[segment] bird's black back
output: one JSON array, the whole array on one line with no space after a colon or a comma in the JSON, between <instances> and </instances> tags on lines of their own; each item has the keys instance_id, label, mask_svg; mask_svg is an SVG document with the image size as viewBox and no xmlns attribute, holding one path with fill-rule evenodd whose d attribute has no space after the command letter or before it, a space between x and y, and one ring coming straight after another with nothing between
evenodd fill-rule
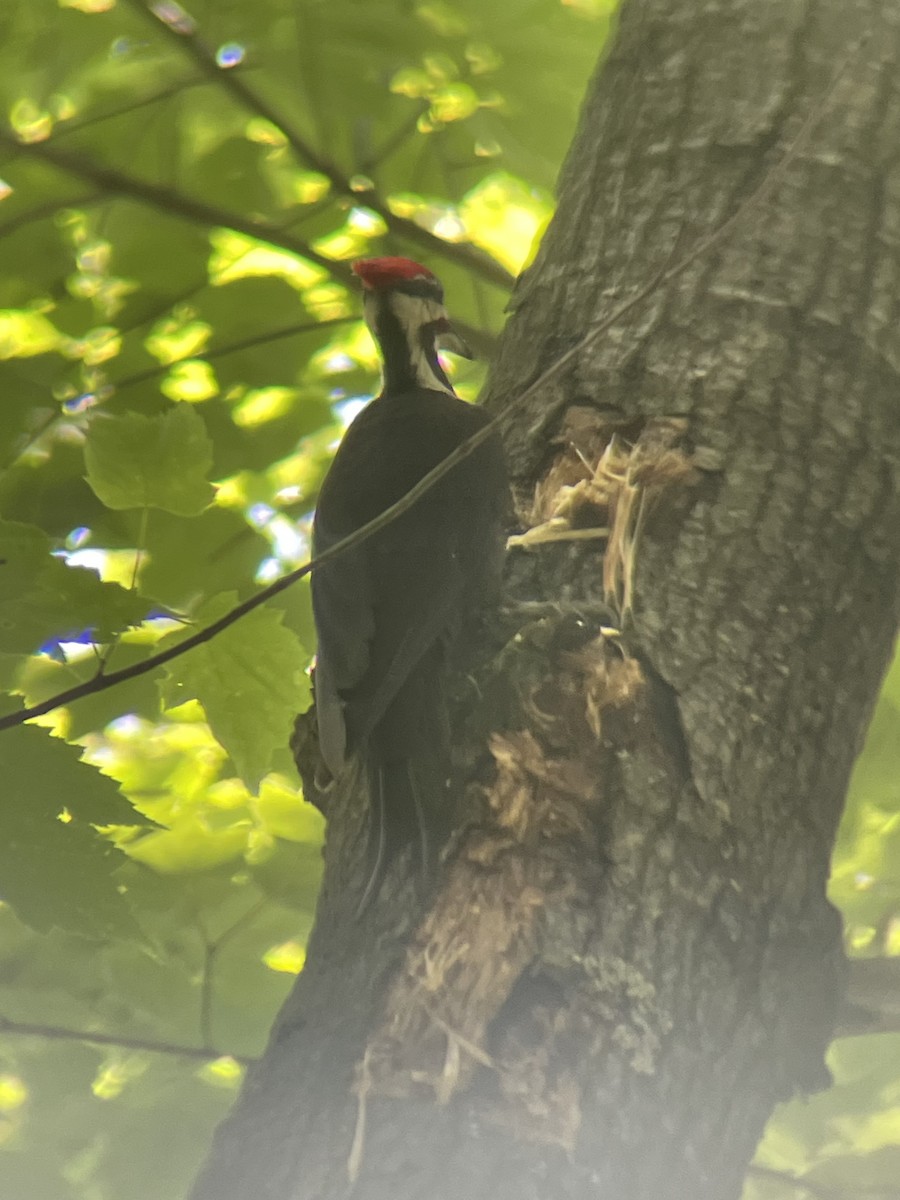
<instances>
[{"instance_id":1,"label":"bird's black back","mask_svg":"<svg viewBox=\"0 0 900 1200\"><path fill-rule=\"evenodd\" d=\"M335 775L354 754L365 754L373 787L373 767L398 779L413 762L419 774L434 776L424 789L429 792L446 773L446 711L442 689L448 656L469 622L495 600L499 590L509 489L499 437L494 435L447 474L411 508L361 545L315 570L311 585L319 639L316 678L316 701L323 757ZM321 490L314 526L314 551L320 553L395 503L448 454L488 422L487 414L448 393L420 388L377 398L356 418L344 438ZM393 797L386 795L383 802L390 809Z\"/></svg>"}]
</instances>

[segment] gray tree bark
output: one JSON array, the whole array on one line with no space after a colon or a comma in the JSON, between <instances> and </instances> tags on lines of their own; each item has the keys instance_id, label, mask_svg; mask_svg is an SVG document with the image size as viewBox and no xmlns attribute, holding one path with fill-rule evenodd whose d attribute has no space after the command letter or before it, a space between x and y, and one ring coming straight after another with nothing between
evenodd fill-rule
<instances>
[{"instance_id":1,"label":"gray tree bark","mask_svg":"<svg viewBox=\"0 0 900 1200\"><path fill-rule=\"evenodd\" d=\"M602 541L589 537L510 553L511 594L544 604L479 672L480 700L462 690L458 757L471 778L443 873L430 895L420 895L411 865L400 864L379 904L357 922L360 804L352 795L332 804L324 888L307 964L197 1183L193 1200L580 1198L723 1200L737 1196L762 1129L778 1101L827 1083L823 1060L841 990L840 923L825 897L830 853L851 769L891 649L900 610L900 332L897 278L900 265L900 9L876 0L629 0L614 48L592 86L560 184L559 208L536 261L520 283L489 391L496 411L678 254L734 213L781 159L851 44L865 34L815 129L765 198L723 242L589 347L504 424L519 498L538 497L545 517L561 483L584 482L570 497L570 526L627 517L622 486L610 500L610 473L586 480L611 440L630 482L657 496L617 572L607 549L607 583L633 564L633 610L618 640L601 635Z\"/></svg>"}]
</instances>

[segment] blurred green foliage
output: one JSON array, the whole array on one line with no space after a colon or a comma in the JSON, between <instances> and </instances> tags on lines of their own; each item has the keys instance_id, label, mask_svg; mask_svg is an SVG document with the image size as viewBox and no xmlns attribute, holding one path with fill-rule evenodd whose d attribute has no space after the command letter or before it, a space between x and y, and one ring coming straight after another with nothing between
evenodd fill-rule
<instances>
[{"instance_id":1,"label":"blurred green foliage","mask_svg":"<svg viewBox=\"0 0 900 1200\"><path fill-rule=\"evenodd\" d=\"M377 360L360 320L347 262L366 253L405 253L427 262L443 279L454 314L486 351L500 330L510 284L551 213L551 190L587 80L606 39L614 0L196 0L187 11L171 0L6 0L0 13L0 513L0 714L44 700L98 672L131 666L210 621L307 557L309 520L323 472L346 421L377 384ZM0 1020L19 1025L0 1038L0 1194L22 1200L170 1200L182 1194L241 1077L240 1059L259 1053L274 1014L301 963L318 887L322 821L302 797L286 745L293 715L308 704L307 664L315 647L305 581L169 666L75 702L29 726L0 733ZM848 945L864 955L900 954L899 677L895 671L861 762L835 863L834 895L848 918ZM857 1039L835 1064L837 1084L805 1123L786 1112L765 1145L769 1174L754 1177L755 1196L780 1198L790 1172L885 1172L900 1083L871 1039ZM475 396L483 367L452 363L460 392ZM68 1036L74 1030L112 1040L99 1045Z\"/></svg>"},{"instance_id":2,"label":"blurred green foliage","mask_svg":"<svg viewBox=\"0 0 900 1200\"><path fill-rule=\"evenodd\" d=\"M829 895L843 914L846 952L855 960L865 959L885 967L883 990L850 988L850 999L879 1018L885 1032L838 1038L832 1045L827 1062L835 1083L828 1091L779 1107L760 1147L744 1200L792 1200L796 1197L866 1197L870 1200L894 1200L900 1193L900 658L898 654L886 678L862 754L857 762L833 858Z\"/></svg>"},{"instance_id":3,"label":"blurred green foliage","mask_svg":"<svg viewBox=\"0 0 900 1200\"><path fill-rule=\"evenodd\" d=\"M400 252L423 260L443 277L455 315L485 350L499 332L511 282L551 210L551 189L587 79L606 37L611 4L529 0L255 0L197 0L188 11L167 0L7 0L0 13L0 388L0 713L45 700L103 670L126 668L204 626L307 557L310 512L331 453L349 417L377 385L377 357L362 324L348 263L356 255ZM168 666L76 702L33 725L0 733L0 1018L20 1027L0 1040L0 1194L22 1200L172 1200L183 1192L242 1075L239 1059L258 1053L291 980L301 968L320 875L322 819L302 798L287 746L294 715L309 704L308 668L314 642L305 580ZM476 395L484 367L453 364L461 392ZM62 1036L69 1030L120 1039L100 1046ZM206 1058L178 1057L177 1048L210 1050Z\"/></svg>"}]
</instances>

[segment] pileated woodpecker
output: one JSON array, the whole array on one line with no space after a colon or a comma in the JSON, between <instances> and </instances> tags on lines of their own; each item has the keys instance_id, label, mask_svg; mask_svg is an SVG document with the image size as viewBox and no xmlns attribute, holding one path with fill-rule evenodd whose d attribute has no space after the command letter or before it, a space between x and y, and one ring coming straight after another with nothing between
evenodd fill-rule
<instances>
[{"instance_id":1,"label":"pileated woodpecker","mask_svg":"<svg viewBox=\"0 0 900 1200\"><path fill-rule=\"evenodd\" d=\"M445 822L449 767L449 734L444 685L455 642L498 595L509 497L505 464L499 437L493 435L433 486L412 507L367 540L314 571L311 591L318 638L315 692L321 754L336 779L355 760L364 767L369 796L368 882L359 908L364 908L380 885L387 865L400 848L418 839L426 868L433 856L433 834ZM381 393L350 424L322 485L314 522L314 554L323 552L395 503L450 453L489 422L486 413L457 397L438 357L438 346L471 356L449 322L439 281L426 267L403 257L363 259L352 265L363 286L365 320L381 351L384 372Z\"/></svg>"}]
</instances>

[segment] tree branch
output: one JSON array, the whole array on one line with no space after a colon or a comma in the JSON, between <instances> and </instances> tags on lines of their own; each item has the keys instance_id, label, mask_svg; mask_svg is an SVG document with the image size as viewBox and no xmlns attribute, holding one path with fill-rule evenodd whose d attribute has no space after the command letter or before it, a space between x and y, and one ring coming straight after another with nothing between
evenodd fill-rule
<instances>
[{"instance_id":1,"label":"tree branch","mask_svg":"<svg viewBox=\"0 0 900 1200\"><path fill-rule=\"evenodd\" d=\"M237 67L225 70L219 66L213 53L194 29L180 29L160 18L141 0L129 0L132 8L151 21L158 30L160 23L166 33L207 77L226 89L241 106L268 121L282 132L298 159L327 178L336 191L371 209L383 219L391 232L455 262L495 285L509 291L515 279L496 260L472 246L446 242L409 219L397 216L373 188L361 190L353 187L350 180L333 161L324 157L276 110L246 83Z\"/></svg>"},{"instance_id":2,"label":"tree branch","mask_svg":"<svg viewBox=\"0 0 900 1200\"><path fill-rule=\"evenodd\" d=\"M70 120L56 126L53 135L56 139L78 133L102 123L163 102L176 97L195 87L206 86L207 80L185 79L159 92L149 95L118 108L76 120Z\"/></svg>"},{"instance_id":3,"label":"tree branch","mask_svg":"<svg viewBox=\"0 0 900 1200\"><path fill-rule=\"evenodd\" d=\"M320 321L295 324L262 334L256 334L232 343L192 353L127 376L119 380L109 380L110 385L118 391L133 386L164 374L173 366L197 358L211 360L277 340L335 326L344 325L358 320L357 316L332 318Z\"/></svg>"},{"instance_id":4,"label":"tree branch","mask_svg":"<svg viewBox=\"0 0 900 1200\"><path fill-rule=\"evenodd\" d=\"M78 1041L96 1045L143 1051L205 1061L213 1061L227 1056L246 1068L258 1060L252 1057L214 1048L195 1047L144 1039L104 1034L36 1023L16 1022L0 1016L0 1035L30 1036L50 1040Z\"/></svg>"},{"instance_id":5,"label":"tree branch","mask_svg":"<svg viewBox=\"0 0 900 1200\"><path fill-rule=\"evenodd\" d=\"M55 216L62 209L89 205L104 199L100 192L86 193L63 200L55 200L26 211L12 218L4 223L0 224L0 239L6 237L29 224Z\"/></svg>"},{"instance_id":6,"label":"tree branch","mask_svg":"<svg viewBox=\"0 0 900 1200\"><path fill-rule=\"evenodd\" d=\"M263 896L214 939L209 938L198 914L197 924L204 947L204 954L200 998L200 1034L206 1047L213 1043L213 1028L214 972L217 958L230 939L252 922L269 902L268 898Z\"/></svg>"},{"instance_id":7,"label":"tree branch","mask_svg":"<svg viewBox=\"0 0 900 1200\"><path fill-rule=\"evenodd\" d=\"M49 142L21 143L6 131L0 129L0 145L38 157L51 165L106 191L130 197L170 215L175 214L205 226L223 226L296 254L321 267L349 287L354 281L349 265L326 257L301 240L290 235L268 222L249 219L235 212L219 208L200 199L188 196L174 189L129 176L115 168L102 165Z\"/></svg>"},{"instance_id":8,"label":"tree branch","mask_svg":"<svg viewBox=\"0 0 900 1200\"><path fill-rule=\"evenodd\" d=\"M223 209L173 189L135 178L47 142L22 144L7 132L0 129L0 146L33 155L61 170L106 191L131 198L148 205L167 215L177 215L187 220L206 226L221 226L293 253L321 267L345 287L354 288L355 282L349 263L329 258L315 251L309 244L267 221L251 220L235 212ZM496 340L491 334L457 321L456 327L467 341L482 355L489 356Z\"/></svg>"}]
</instances>

